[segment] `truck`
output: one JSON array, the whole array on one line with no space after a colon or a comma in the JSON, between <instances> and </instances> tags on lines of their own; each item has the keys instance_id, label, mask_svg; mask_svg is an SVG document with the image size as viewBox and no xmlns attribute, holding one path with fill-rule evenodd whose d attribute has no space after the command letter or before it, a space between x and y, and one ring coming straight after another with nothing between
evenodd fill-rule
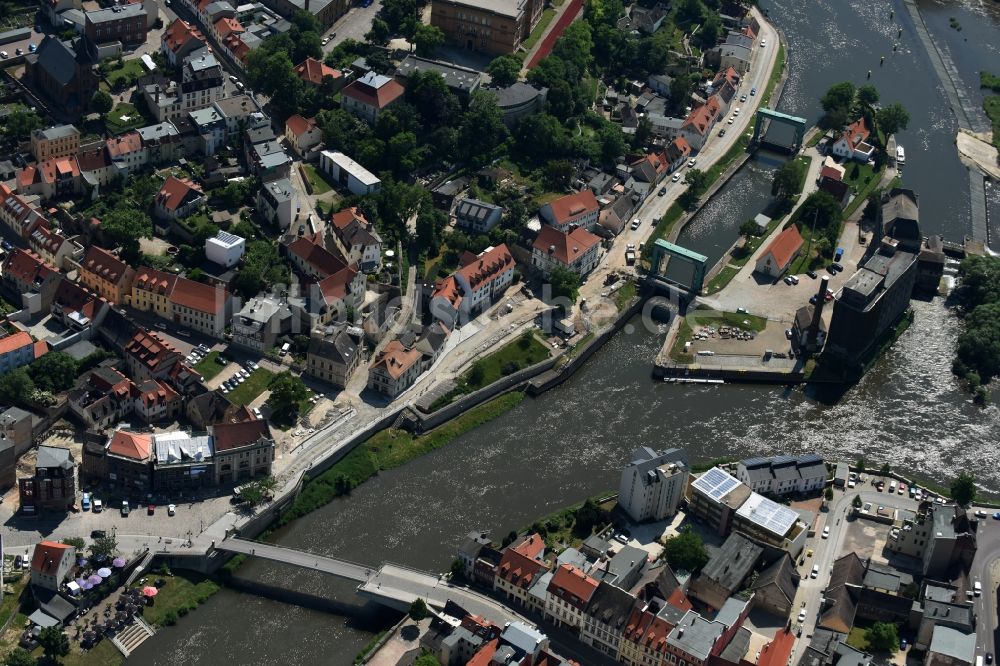
<instances>
[{"instance_id":1,"label":"truck","mask_svg":"<svg viewBox=\"0 0 1000 666\"><path fill-rule=\"evenodd\" d=\"M627 249L625 255L627 265L634 265L636 260L636 254L634 249Z\"/></svg>"}]
</instances>

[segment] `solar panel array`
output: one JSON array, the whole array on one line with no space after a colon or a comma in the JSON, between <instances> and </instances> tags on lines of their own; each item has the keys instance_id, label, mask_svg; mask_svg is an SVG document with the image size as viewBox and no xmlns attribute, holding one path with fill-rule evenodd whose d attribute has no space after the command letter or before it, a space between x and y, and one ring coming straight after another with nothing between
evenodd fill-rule
<instances>
[{"instance_id":1,"label":"solar panel array","mask_svg":"<svg viewBox=\"0 0 1000 666\"><path fill-rule=\"evenodd\" d=\"M798 519L798 514L787 507L779 504L754 492L738 510L737 514L773 533L781 536L785 535Z\"/></svg>"},{"instance_id":2,"label":"solar panel array","mask_svg":"<svg viewBox=\"0 0 1000 666\"><path fill-rule=\"evenodd\" d=\"M706 472L691 485L715 501L719 501L740 484L737 479L718 468L712 468Z\"/></svg>"},{"instance_id":3,"label":"solar panel array","mask_svg":"<svg viewBox=\"0 0 1000 666\"><path fill-rule=\"evenodd\" d=\"M216 239L223 243L231 245L239 242L244 239L229 232L223 230L219 230L217 234Z\"/></svg>"}]
</instances>

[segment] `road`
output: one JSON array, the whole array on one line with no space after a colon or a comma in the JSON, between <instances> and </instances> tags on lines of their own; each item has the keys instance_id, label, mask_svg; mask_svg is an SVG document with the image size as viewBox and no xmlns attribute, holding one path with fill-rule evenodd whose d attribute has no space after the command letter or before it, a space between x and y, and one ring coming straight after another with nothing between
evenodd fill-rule
<instances>
[{"instance_id":1,"label":"road","mask_svg":"<svg viewBox=\"0 0 1000 666\"><path fill-rule=\"evenodd\" d=\"M370 6L366 7L352 5L346 14L337 21L323 34L323 38L329 38L329 42L323 46L324 53L332 51L336 45L348 39L352 39L361 42L365 41L364 36L371 28L372 20L381 7L381 0L375 0Z\"/></svg>"},{"instance_id":2,"label":"road","mask_svg":"<svg viewBox=\"0 0 1000 666\"><path fill-rule=\"evenodd\" d=\"M751 71L745 75L737 92L738 95L748 94L746 103L740 103L736 97L731 107L740 107L742 111L731 126L723 119L713 129L705 146L697 154L697 168L705 170L723 157L738 140L742 132L752 131L752 122L776 61L780 41L777 31L754 9L761 26L760 38L766 40L766 49L755 45L751 63ZM656 192L663 186L667 191L662 197L653 192L634 215L643 222L635 232L628 225L616 240L611 249L580 290L581 296L595 302L602 291L606 276L627 266L624 257L627 244L639 245L649 239L657 223L686 188L683 182L684 169L677 171L681 176L680 182L674 183L668 180L658 186ZM720 138L717 131L721 128L726 128L726 135ZM759 95L749 96L751 88L757 88Z\"/></svg>"},{"instance_id":3,"label":"road","mask_svg":"<svg viewBox=\"0 0 1000 666\"><path fill-rule=\"evenodd\" d=\"M988 517L980 520L977 538L977 549L976 556L972 564L970 575L973 581L979 580L982 585L982 595L974 600L977 621L977 654L995 653L1000 636L998 625L998 600L1000 600L1000 590L998 586L1000 579L1000 522ZM991 515L995 509L976 507L981 508Z\"/></svg>"}]
</instances>

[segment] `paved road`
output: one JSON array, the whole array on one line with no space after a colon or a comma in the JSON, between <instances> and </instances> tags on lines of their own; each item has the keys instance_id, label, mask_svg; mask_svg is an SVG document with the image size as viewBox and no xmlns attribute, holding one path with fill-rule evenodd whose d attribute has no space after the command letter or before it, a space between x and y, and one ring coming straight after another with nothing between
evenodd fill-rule
<instances>
[{"instance_id":1,"label":"paved road","mask_svg":"<svg viewBox=\"0 0 1000 666\"><path fill-rule=\"evenodd\" d=\"M989 517L980 520L977 538L977 551L970 574L973 581L977 580L981 582L983 590L981 597L975 599L975 610L977 617L977 654L995 653L1000 637L1000 628L998 628L998 600L1000 600L1000 589L997 584L1000 580L1000 522ZM995 509L985 509L990 516Z\"/></svg>"},{"instance_id":2,"label":"paved road","mask_svg":"<svg viewBox=\"0 0 1000 666\"><path fill-rule=\"evenodd\" d=\"M323 48L324 52L330 52L337 44L348 39L352 39L363 42L365 34L371 29L372 20L381 6L381 0L376 0L368 7L352 6L347 13L322 35L331 39Z\"/></svg>"}]
</instances>

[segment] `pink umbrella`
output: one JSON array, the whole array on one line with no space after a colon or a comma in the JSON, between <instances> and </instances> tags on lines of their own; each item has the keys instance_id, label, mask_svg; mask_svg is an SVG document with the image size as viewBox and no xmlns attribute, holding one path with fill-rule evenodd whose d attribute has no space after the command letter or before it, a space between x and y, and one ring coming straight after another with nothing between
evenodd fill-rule
<instances>
[{"instance_id":1,"label":"pink umbrella","mask_svg":"<svg viewBox=\"0 0 1000 666\"><path fill-rule=\"evenodd\" d=\"M103 581L102 577L96 574L92 574L88 579L91 585L99 585Z\"/></svg>"},{"instance_id":2,"label":"pink umbrella","mask_svg":"<svg viewBox=\"0 0 1000 666\"><path fill-rule=\"evenodd\" d=\"M117 568L125 567L126 562L125 558L117 557L112 561L112 565Z\"/></svg>"},{"instance_id":3,"label":"pink umbrella","mask_svg":"<svg viewBox=\"0 0 1000 666\"><path fill-rule=\"evenodd\" d=\"M84 590L89 590L93 588L93 584L88 580L82 586Z\"/></svg>"},{"instance_id":4,"label":"pink umbrella","mask_svg":"<svg viewBox=\"0 0 1000 666\"><path fill-rule=\"evenodd\" d=\"M147 586L142 589L142 594L147 597L155 597L158 593L158 588L151 586Z\"/></svg>"}]
</instances>

